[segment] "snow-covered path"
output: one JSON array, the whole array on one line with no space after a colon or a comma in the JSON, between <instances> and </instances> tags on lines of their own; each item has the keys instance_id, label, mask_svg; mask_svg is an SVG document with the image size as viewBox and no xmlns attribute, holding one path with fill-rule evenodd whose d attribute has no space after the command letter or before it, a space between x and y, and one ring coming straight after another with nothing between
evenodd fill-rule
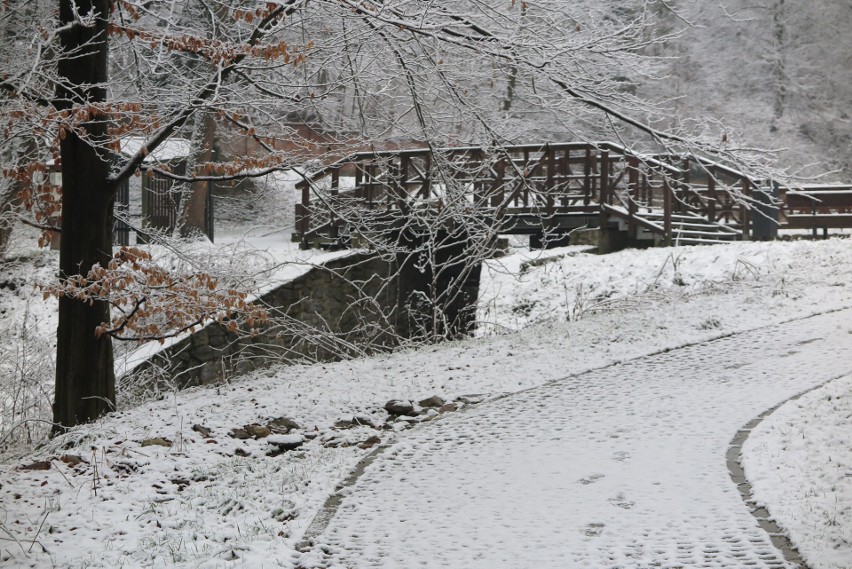
<instances>
[{"instance_id":1,"label":"snow-covered path","mask_svg":"<svg viewBox=\"0 0 852 569\"><path fill-rule=\"evenodd\" d=\"M737 429L766 409L806 389L852 371L850 324L852 308L741 334L640 359L571 377L451 415L412 432L381 454L349 492L327 530L316 539L325 563L347 567L583 568L614 567L789 567L741 500L726 468L725 453Z\"/></svg>"}]
</instances>

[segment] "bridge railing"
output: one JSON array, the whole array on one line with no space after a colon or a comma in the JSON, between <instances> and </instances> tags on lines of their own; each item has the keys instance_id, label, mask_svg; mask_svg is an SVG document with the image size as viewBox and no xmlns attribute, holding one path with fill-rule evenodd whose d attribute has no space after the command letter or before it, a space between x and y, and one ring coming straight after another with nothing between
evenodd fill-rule
<instances>
[{"instance_id":1,"label":"bridge railing","mask_svg":"<svg viewBox=\"0 0 852 569\"><path fill-rule=\"evenodd\" d=\"M752 233L756 215L761 215L763 205L778 205L777 197L772 192L773 183L769 181L759 181L730 166L704 158L695 156L669 156L660 158L678 166L682 174L672 180L673 188L673 210L677 213L693 213L705 219L712 224L721 224L739 231L744 239L749 239Z\"/></svg>"},{"instance_id":2,"label":"bridge railing","mask_svg":"<svg viewBox=\"0 0 852 569\"><path fill-rule=\"evenodd\" d=\"M780 193L784 206L781 211L781 220L782 226L792 229L812 229L814 237L820 227L826 233L829 228L852 228L852 185L830 184L823 185L804 185L793 188L780 188Z\"/></svg>"},{"instance_id":3,"label":"bridge railing","mask_svg":"<svg viewBox=\"0 0 852 569\"><path fill-rule=\"evenodd\" d=\"M641 208L675 204L669 181L683 174L677 167L652 157L638 156L615 144L603 142L524 145L499 148L469 147L356 153L308 176L297 184L302 196L296 207L296 237L303 241L319 234L335 239L354 207L377 212L399 212L425 206L444 207L453 202L505 225L501 230L507 233L519 231L518 220L538 217L546 230L548 222L558 216L600 216L600 223L607 223L610 212L601 211L601 203L624 208L629 219Z\"/></svg>"},{"instance_id":4,"label":"bridge railing","mask_svg":"<svg viewBox=\"0 0 852 569\"><path fill-rule=\"evenodd\" d=\"M749 236L754 190L760 185L727 165L692 157L639 155L611 142L583 143L524 144L510 147L464 147L355 153L305 177L298 185L302 197L296 207L296 238L306 244L315 237L337 240L344 227L353 225L353 218L366 211L375 216L387 216L430 208L458 207L488 218L505 234L549 229L557 218L568 216L600 217L595 224L606 227L613 215L625 220L633 237L640 226L672 238L673 215L690 211L714 223L730 225ZM662 219L650 222L646 212L660 212Z\"/></svg>"}]
</instances>

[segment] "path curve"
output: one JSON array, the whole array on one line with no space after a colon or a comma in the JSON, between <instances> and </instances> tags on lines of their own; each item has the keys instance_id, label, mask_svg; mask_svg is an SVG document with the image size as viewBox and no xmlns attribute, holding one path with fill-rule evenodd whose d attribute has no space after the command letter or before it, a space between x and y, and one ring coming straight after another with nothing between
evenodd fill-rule
<instances>
[{"instance_id":1,"label":"path curve","mask_svg":"<svg viewBox=\"0 0 852 569\"><path fill-rule=\"evenodd\" d=\"M584 568L719 567L792 568L741 500L724 461L727 449L739 427L775 404L852 369L852 354L848 350L852 308L764 328L582 374L493 402L417 429L379 455L350 490L311 555L322 555L322 565L347 567Z\"/></svg>"}]
</instances>

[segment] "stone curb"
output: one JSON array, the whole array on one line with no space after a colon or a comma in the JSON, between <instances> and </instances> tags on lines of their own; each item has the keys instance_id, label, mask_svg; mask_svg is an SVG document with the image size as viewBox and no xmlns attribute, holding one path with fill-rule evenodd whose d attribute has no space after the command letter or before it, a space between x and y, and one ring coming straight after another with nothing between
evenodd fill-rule
<instances>
[{"instance_id":1,"label":"stone curb","mask_svg":"<svg viewBox=\"0 0 852 569\"><path fill-rule=\"evenodd\" d=\"M785 560L793 565L798 569L809 569L796 546L772 517L768 509L757 505L753 497L752 486L746 477L742 464L742 458L741 449L753 429L766 418L782 406L847 375L842 374L797 394L781 402L757 416L739 429L731 441L726 454L727 467L731 478L750 512L756 519L759 525L769 536L772 543L782 554Z\"/></svg>"}]
</instances>

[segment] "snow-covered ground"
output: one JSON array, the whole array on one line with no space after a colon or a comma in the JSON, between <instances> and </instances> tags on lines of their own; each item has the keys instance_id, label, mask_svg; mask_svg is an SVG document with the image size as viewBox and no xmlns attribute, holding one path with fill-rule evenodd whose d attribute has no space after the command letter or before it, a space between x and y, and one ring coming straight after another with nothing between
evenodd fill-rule
<instances>
[{"instance_id":1,"label":"snow-covered ground","mask_svg":"<svg viewBox=\"0 0 852 569\"><path fill-rule=\"evenodd\" d=\"M812 567L846 569L852 566L852 434L852 376L846 375L783 406L763 420L754 430L744 446L744 467L759 504L767 506L782 528L790 535Z\"/></svg>"},{"instance_id":2,"label":"snow-covered ground","mask_svg":"<svg viewBox=\"0 0 852 569\"><path fill-rule=\"evenodd\" d=\"M364 566L372 563L350 540L353 524L378 505L370 501L369 482L405 489L402 479L419 480L477 455L490 470L480 492L448 484L414 493L432 512L407 508L412 495L377 494L411 521L434 519L435 514L454 521L446 536L474 532L473 541L499 549L504 542L527 536L526 546L505 549L512 566L594 566L590 552L612 551L608 566L649 567L661 557L690 568L689 559L720 565L718 551L740 553L762 566L784 566L746 519L749 511L724 484L725 444L749 418L821 380L830 359L834 376L852 371L846 346L851 340L848 314L789 324L789 339L772 336L776 324L852 305L852 244L845 239L816 242L743 243L719 247L658 249L594 256L572 248L554 251L531 263L527 253L505 257L483 272L483 328L499 334L363 360L266 369L219 388L193 389L125 411L51 441L35 453L9 459L0 469L0 565L14 567L257 567ZM847 436L828 455L746 460L756 495L791 533L813 568L832 567L831 559L851 559L848 478L837 479L835 463L851 464ZM630 463L654 439L688 447L683 459L667 453L685 477L708 482L715 492L695 497L696 517L714 528L728 519L738 520L718 541L695 529L683 533L700 543L667 543L664 531L620 537L613 529L639 527L636 517L677 530L686 494L674 493L648 507L651 492L625 494ZM512 472L531 445L545 453L545 442L572 435L572 447L548 455L548 469L518 471L528 486L535 486L539 475L563 485L569 496L591 497L573 506L587 531L548 538L547 515L501 509L519 500L501 494L499 470ZM668 414L680 425L711 388L692 385L674 372L642 372L642 365L665 367L656 357L632 361L665 350L687 370L702 367L688 358L700 347L678 348L722 337L739 357L705 382L714 386L711 418L720 424L706 432L710 419L682 428L670 427ZM836 483L817 486L827 502L838 500L831 533L802 514L814 501L781 502L797 492L761 487L779 468L835 474ZM347 490L340 516L325 533L310 536L320 545L302 553L297 547L325 501L376 444L392 446L380 453L362 481ZM482 426L466 444L450 444L469 424L490 425L495 433L522 432L530 437L509 456L487 455L490 430ZM389 399L421 401L432 395L453 403L457 411L428 411L415 418L393 419L383 407ZM803 407L804 397L783 423L812 425L815 413L840 425L849 413L838 404L825 411ZM633 429L613 409L630 404L635 411L659 414ZM461 517L457 516L460 493L489 498ZM749 449L780 447L759 430L749 437ZM579 548L561 564L546 555L557 544ZM438 553L416 554L410 564L441 565ZM568 390L536 402L536 413L525 409L538 391ZM392 565L410 546L397 543L383 563ZM787 367L777 350L796 342L795 355ZM476 534L478 525L457 520L485 520L492 535ZM652 488L653 463L647 469L637 483ZM801 542L818 532L827 538L807 549ZM786 373L778 387L763 372ZM606 464L595 464L595 449L608 452ZM848 382L834 388L849 399ZM383 526L374 520L364 524L366 532ZM708 359L724 367L726 354ZM791 519L812 528L796 531ZM599 433L583 439L570 433ZM796 476L777 475L795 485ZM592 497L605 497L603 510ZM456 544L444 543L443 556ZM830 342L804 342L819 336Z\"/></svg>"}]
</instances>

